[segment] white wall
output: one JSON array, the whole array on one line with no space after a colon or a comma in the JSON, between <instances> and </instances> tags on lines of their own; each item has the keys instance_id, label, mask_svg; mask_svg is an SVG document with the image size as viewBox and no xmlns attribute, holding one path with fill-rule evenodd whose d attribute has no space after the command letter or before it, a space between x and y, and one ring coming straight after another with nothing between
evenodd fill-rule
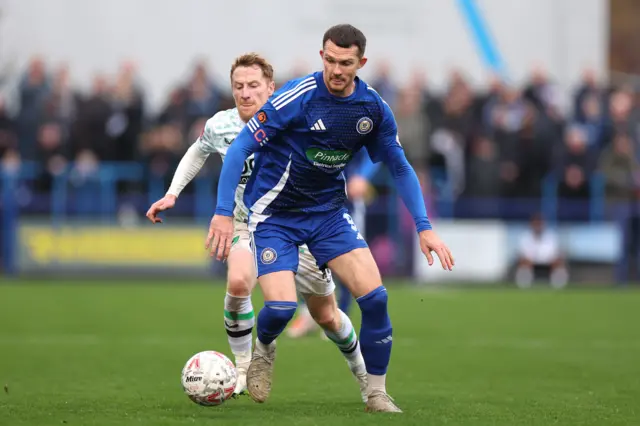
<instances>
[{"instance_id":1,"label":"white wall","mask_svg":"<svg viewBox=\"0 0 640 426\"><path fill-rule=\"evenodd\" d=\"M380 57L392 59L398 78L402 78L416 65L426 67L432 84L441 87L451 67L461 68L477 82L483 81L486 74L475 44L455 0L317 0L313 2L292 0L0 0L0 65L11 62L20 67L34 54L44 54L52 63L67 62L71 65L75 81L85 87L95 71L115 72L117 62L128 57L136 58L156 103L165 97L165 92L189 67L195 57L206 57L215 71L226 77L229 62L242 51L257 50L267 55L281 73L301 59L313 67L320 65L317 55L324 29L333 24L348 21L363 29L369 40L368 55L373 66ZM607 0L477 0L490 27L511 76L515 81L523 81L533 63L543 62L564 86L572 82L586 64L605 74L607 61Z\"/></svg>"}]
</instances>

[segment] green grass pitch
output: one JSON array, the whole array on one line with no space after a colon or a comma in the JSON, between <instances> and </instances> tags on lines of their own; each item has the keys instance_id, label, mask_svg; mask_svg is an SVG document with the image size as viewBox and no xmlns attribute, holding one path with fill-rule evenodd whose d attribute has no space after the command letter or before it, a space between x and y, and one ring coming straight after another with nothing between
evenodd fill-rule
<instances>
[{"instance_id":1,"label":"green grass pitch","mask_svg":"<svg viewBox=\"0 0 640 426\"><path fill-rule=\"evenodd\" d=\"M188 400L180 388L180 368L195 351L214 349L230 355L223 327L222 313L223 287L218 283L182 283L168 284L99 282L71 284L20 281L0 284L0 387L0 425L243 425L510 425L640 425L640 292L629 290L516 291L507 289L433 290L389 284L391 317L394 325L394 346L387 387L404 413L400 415L364 414L357 387L337 349L316 335L299 340L280 338L272 397L264 404L253 403L248 397L229 401L220 407L199 407ZM356 305L351 316L359 323ZM256 309L262 305L256 296Z\"/></svg>"}]
</instances>

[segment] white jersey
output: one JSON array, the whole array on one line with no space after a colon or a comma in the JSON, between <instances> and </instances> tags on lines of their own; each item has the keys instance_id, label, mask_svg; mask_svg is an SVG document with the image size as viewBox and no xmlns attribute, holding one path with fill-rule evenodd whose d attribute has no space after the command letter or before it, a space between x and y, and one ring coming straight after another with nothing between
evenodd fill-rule
<instances>
[{"instance_id":1,"label":"white jersey","mask_svg":"<svg viewBox=\"0 0 640 426\"><path fill-rule=\"evenodd\" d=\"M522 236L520 242L520 255L535 264L542 265L549 265L558 259L560 252L560 244L556 234L550 230L546 230L539 234L535 234L532 230L527 230Z\"/></svg>"},{"instance_id":2,"label":"white jersey","mask_svg":"<svg viewBox=\"0 0 640 426\"><path fill-rule=\"evenodd\" d=\"M207 121L202 134L196 142L197 147L205 154L216 152L220 155L223 161L226 155L228 149L231 144L245 125L239 115L237 108L220 111ZM243 196L245 188L253 169L254 163L254 158L253 154L245 161L240 182L236 190L235 197L236 207L234 213L235 218L240 221L245 221L248 216L248 210L243 201Z\"/></svg>"}]
</instances>

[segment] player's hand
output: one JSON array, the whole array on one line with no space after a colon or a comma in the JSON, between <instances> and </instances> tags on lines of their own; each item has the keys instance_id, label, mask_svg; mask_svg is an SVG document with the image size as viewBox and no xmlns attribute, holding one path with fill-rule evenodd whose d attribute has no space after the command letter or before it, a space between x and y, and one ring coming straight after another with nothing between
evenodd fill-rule
<instances>
[{"instance_id":1,"label":"player's hand","mask_svg":"<svg viewBox=\"0 0 640 426\"><path fill-rule=\"evenodd\" d=\"M174 207L177 198L173 195L168 194L161 199L155 202L146 213L146 217L153 223L161 223L164 221L157 216L160 212L170 209Z\"/></svg>"},{"instance_id":2,"label":"player's hand","mask_svg":"<svg viewBox=\"0 0 640 426\"><path fill-rule=\"evenodd\" d=\"M451 252L448 247L444 244L433 230L426 230L419 233L421 251L422 250L426 257L430 266L434 264L434 258L431 252L435 252L439 259L443 268L443 269L451 271L455 263L454 259Z\"/></svg>"},{"instance_id":3,"label":"player's hand","mask_svg":"<svg viewBox=\"0 0 640 426\"><path fill-rule=\"evenodd\" d=\"M234 229L233 222L233 218L229 216L214 215L211 221L208 235L205 244L205 248L209 249L212 257L215 255L218 261L225 261L229 255L231 247Z\"/></svg>"},{"instance_id":4,"label":"player's hand","mask_svg":"<svg viewBox=\"0 0 640 426\"><path fill-rule=\"evenodd\" d=\"M347 185L347 193L349 198L353 200L364 199L369 189L369 182L364 178L360 176L353 176L348 180Z\"/></svg>"}]
</instances>

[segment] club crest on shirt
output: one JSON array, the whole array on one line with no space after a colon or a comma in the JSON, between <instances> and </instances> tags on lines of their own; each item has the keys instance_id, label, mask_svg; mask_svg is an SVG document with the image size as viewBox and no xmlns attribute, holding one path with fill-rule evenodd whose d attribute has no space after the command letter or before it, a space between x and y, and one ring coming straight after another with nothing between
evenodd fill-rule
<instances>
[{"instance_id":1,"label":"club crest on shirt","mask_svg":"<svg viewBox=\"0 0 640 426\"><path fill-rule=\"evenodd\" d=\"M371 131L373 127L373 123L371 119L368 117L363 117L358 120L356 128L357 132L362 135L367 134Z\"/></svg>"},{"instance_id":2,"label":"club crest on shirt","mask_svg":"<svg viewBox=\"0 0 640 426\"><path fill-rule=\"evenodd\" d=\"M270 264L274 262L277 258L277 253L271 248L266 248L262 250L261 255L261 262L264 264Z\"/></svg>"}]
</instances>

